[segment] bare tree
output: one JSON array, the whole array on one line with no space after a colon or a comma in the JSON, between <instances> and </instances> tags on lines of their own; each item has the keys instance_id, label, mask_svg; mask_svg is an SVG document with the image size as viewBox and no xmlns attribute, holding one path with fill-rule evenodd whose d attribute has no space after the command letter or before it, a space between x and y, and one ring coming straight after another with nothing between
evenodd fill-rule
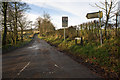
<instances>
[{"instance_id":1,"label":"bare tree","mask_svg":"<svg viewBox=\"0 0 120 80\"><path fill-rule=\"evenodd\" d=\"M39 17L35 20L37 20L36 23L37 23L36 26L37 26L40 33L42 33L43 32L41 24L42 24L43 20L43 18Z\"/></svg>"},{"instance_id":2,"label":"bare tree","mask_svg":"<svg viewBox=\"0 0 120 80\"><path fill-rule=\"evenodd\" d=\"M99 5L95 3L95 7L97 7L103 10L105 13L106 18L105 23L105 37L107 34L106 30L108 26L109 19L115 16L116 11L117 13L117 9L115 9L115 8L118 2L116 1L118 0L110 0L108 3L108 0L106 0L103 2L100 1L100 3L102 6ZM104 6L104 7L103 8L103 6Z\"/></svg>"},{"instance_id":3,"label":"bare tree","mask_svg":"<svg viewBox=\"0 0 120 80\"><path fill-rule=\"evenodd\" d=\"M37 28L40 32L40 34L41 34L55 30L55 28L50 19L50 15L46 13L44 13L43 18L39 17L37 18L35 23Z\"/></svg>"},{"instance_id":4,"label":"bare tree","mask_svg":"<svg viewBox=\"0 0 120 80\"><path fill-rule=\"evenodd\" d=\"M26 26L27 21L26 23L26 18L22 18L24 17L18 19L18 20L21 33L21 41L23 41L23 32L27 25Z\"/></svg>"},{"instance_id":5,"label":"bare tree","mask_svg":"<svg viewBox=\"0 0 120 80\"><path fill-rule=\"evenodd\" d=\"M0 5L0 14L2 18L1 24L2 22L3 26L2 29L3 27L3 38L2 39L3 45L6 45L7 41L8 40L9 42L11 40L13 44L14 43L16 45L18 38L18 30L17 32L18 28L18 19L24 16L23 14L26 10L30 9L28 5L26 3L20 2L1 2ZM7 33L10 33L8 36ZM8 38L7 37L9 38L10 36L10 39L6 39Z\"/></svg>"},{"instance_id":6,"label":"bare tree","mask_svg":"<svg viewBox=\"0 0 120 80\"><path fill-rule=\"evenodd\" d=\"M18 19L22 17L23 17L23 13L27 10L30 9L28 5L26 3L18 2L11 2L11 7L12 11L11 9L13 15L15 16L13 16L14 22L14 39L15 43L14 41L15 45L17 44L18 36L18 30L17 32L18 26Z\"/></svg>"},{"instance_id":7,"label":"bare tree","mask_svg":"<svg viewBox=\"0 0 120 80\"><path fill-rule=\"evenodd\" d=\"M43 17L45 20L50 21L50 15L49 14L44 12Z\"/></svg>"}]
</instances>

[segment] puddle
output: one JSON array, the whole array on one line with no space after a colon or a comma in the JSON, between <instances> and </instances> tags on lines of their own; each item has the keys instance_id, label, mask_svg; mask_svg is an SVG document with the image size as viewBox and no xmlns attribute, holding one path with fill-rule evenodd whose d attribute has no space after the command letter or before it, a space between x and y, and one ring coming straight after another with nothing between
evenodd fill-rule
<instances>
[{"instance_id":1,"label":"puddle","mask_svg":"<svg viewBox=\"0 0 120 80\"><path fill-rule=\"evenodd\" d=\"M37 45L33 45L35 46L28 47L28 49L35 49L35 50L39 49L39 46Z\"/></svg>"}]
</instances>

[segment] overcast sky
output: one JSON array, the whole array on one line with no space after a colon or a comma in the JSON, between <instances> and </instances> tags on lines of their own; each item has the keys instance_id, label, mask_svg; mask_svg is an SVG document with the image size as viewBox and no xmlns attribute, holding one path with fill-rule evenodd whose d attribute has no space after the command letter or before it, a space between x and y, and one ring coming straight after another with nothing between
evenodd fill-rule
<instances>
[{"instance_id":1,"label":"overcast sky","mask_svg":"<svg viewBox=\"0 0 120 80\"><path fill-rule=\"evenodd\" d=\"M95 3L99 4L99 1L105 1L103 0L59 0L61 1L53 0L26 0L25 3L26 1L29 5L31 9L27 14L30 21L31 19L34 22L38 16L41 16L41 18L44 12L45 12L49 14L50 14L52 23L54 24L57 29L62 28L62 16L68 16L68 26L82 24L80 23L91 21L94 19L89 19L89 21L86 17L86 14L92 12L97 12L101 9L90 6L95 4ZM97 18L96 20L98 20Z\"/></svg>"}]
</instances>

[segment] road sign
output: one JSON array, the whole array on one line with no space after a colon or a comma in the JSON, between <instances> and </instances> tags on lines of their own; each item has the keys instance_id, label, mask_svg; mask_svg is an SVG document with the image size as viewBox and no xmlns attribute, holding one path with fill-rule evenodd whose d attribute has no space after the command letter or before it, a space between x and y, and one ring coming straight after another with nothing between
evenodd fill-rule
<instances>
[{"instance_id":1,"label":"road sign","mask_svg":"<svg viewBox=\"0 0 120 80\"><path fill-rule=\"evenodd\" d=\"M62 27L68 27L68 17L62 17Z\"/></svg>"},{"instance_id":2,"label":"road sign","mask_svg":"<svg viewBox=\"0 0 120 80\"><path fill-rule=\"evenodd\" d=\"M97 12L89 13L85 16L89 19L96 18L102 18L103 16L103 12L101 11Z\"/></svg>"},{"instance_id":3,"label":"road sign","mask_svg":"<svg viewBox=\"0 0 120 80\"><path fill-rule=\"evenodd\" d=\"M102 39L102 34L101 23L101 19L103 16L103 12L101 11L97 12L89 13L85 16L89 19L95 18L99 18L100 30L100 39L101 47L103 42Z\"/></svg>"}]
</instances>

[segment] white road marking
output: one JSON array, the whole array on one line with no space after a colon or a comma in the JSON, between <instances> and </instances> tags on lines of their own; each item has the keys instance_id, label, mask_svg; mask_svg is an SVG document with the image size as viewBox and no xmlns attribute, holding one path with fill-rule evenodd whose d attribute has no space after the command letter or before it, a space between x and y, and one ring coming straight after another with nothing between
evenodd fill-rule
<instances>
[{"instance_id":1,"label":"white road marking","mask_svg":"<svg viewBox=\"0 0 120 80\"><path fill-rule=\"evenodd\" d=\"M26 65L21 69L17 75L21 75L19 74L31 63L29 62L28 61L27 65Z\"/></svg>"},{"instance_id":2,"label":"white road marking","mask_svg":"<svg viewBox=\"0 0 120 80\"><path fill-rule=\"evenodd\" d=\"M55 64L56 67L60 67L59 66Z\"/></svg>"}]
</instances>

